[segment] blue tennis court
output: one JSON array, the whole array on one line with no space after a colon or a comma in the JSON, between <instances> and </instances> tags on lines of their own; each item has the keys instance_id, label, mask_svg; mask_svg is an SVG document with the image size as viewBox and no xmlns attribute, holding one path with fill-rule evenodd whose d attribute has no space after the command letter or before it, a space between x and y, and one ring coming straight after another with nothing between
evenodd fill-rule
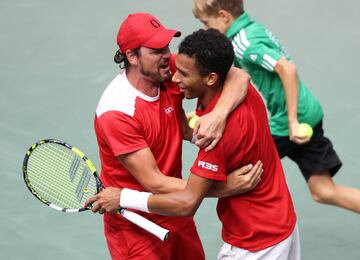
<instances>
[{"instance_id":1,"label":"blue tennis court","mask_svg":"<svg viewBox=\"0 0 360 260\"><path fill-rule=\"evenodd\" d=\"M42 138L58 138L81 148L100 169L96 140L93 129L93 118L100 95L119 69L112 59L117 47L115 39L119 24L130 12L150 12L159 18L167 27L182 30L183 36L172 42L171 49L175 52L178 44L182 37L202 26L191 13L192 4L191 0L177 1L100 1L4 0L0 2L0 90L0 134L1 138L0 157L2 168L0 198L0 254L2 259L77 259L110 259L103 232L102 217L88 212L81 214L63 214L45 207L30 194L23 182L21 167L24 154L31 144ZM335 0L301 1L267 1L253 0L245 2L245 6L252 17L266 26L281 40L296 63L303 80L322 104L325 112L324 128L343 162L343 167L335 178L337 183L360 188L360 143L359 128L360 124L359 85L358 81L360 34L359 2L352 0L342 4ZM282 161L297 213L302 245L302 260L347 260L360 259L360 215L336 208L318 204L313 201L297 166L286 158ZM215 259L222 244L220 226L215 210L216 199L206 199L196 214L196 222L208 259ZM185 177L198 151L194 146L184 142L183 167ZM188 112L194 108L194 101L185 101L185 108Z\"/></svg>"}]
</instances>

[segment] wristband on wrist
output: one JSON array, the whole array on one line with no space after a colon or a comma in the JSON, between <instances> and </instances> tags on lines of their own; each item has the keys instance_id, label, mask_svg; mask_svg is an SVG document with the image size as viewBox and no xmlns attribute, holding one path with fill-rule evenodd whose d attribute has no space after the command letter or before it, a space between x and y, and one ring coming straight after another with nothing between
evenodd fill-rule
<instances>
[{"instance_id":1,"label":"wristband on wrist","mask_svg":"<svg viewBox=\"0 0 360 260\"><path fill-rule=\"evenodd\" d=\"M134 209L149 213L151 213L150 212L147 205L148 197L152 194L148 192L142 192L125 188L121 190L120 201L120 207Z\"/></svg>"}]
</instances>

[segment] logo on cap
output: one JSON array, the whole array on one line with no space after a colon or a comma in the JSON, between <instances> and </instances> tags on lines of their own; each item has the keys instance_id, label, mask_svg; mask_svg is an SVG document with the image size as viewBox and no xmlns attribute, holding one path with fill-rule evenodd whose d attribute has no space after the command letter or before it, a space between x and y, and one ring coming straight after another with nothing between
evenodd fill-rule
<instances>
[{"instance_id":1,"label":"logo on cap","mask_svg":"<svg viewBox=\"0 0 360 260\"><path fill-rule=\"evenodd\" d=\"M159 22L157 20L153 19L151 19L150 22L153 26L153 27L158 28L161 26Z\"/></svg>"}]
</instances>

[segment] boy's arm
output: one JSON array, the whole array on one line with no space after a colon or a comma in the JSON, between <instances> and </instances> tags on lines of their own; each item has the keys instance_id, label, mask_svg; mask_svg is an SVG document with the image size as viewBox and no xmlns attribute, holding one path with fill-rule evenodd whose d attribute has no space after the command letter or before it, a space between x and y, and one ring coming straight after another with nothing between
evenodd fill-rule
<instances>
[{"instance_id":1,"label":"boy's arm","mask_svg":"<svg viewBox=\"0 0 360 260\"><path fill-rule=\"evenodd\" d=\"M298 135L298 130L299 124L297 116L298 100L298 79L296 65L288 61L285 57L281 57L278 61L274 69L279 76L281 80L285 93L286 105L288 118L289 136L290 140L299 144L303 144L311 140L307 137L301 136Z\"/></svg>"},{"instance_id":2,"label":"boy's arm","mask_svg":"<svg viewBox=\"0 0 360 260\"><path fill-rule=\"evenodd\" d=\"M247 93L250 76L244 71L238 68L232 67L230 70L224 83L221 95L213 111L199 118L195 125L193 133L197 140L195 144L201 148L206 147L206 152L214 148L221 138L225 127L227 117L244 99Z\"/></svg>"}]
</instances>

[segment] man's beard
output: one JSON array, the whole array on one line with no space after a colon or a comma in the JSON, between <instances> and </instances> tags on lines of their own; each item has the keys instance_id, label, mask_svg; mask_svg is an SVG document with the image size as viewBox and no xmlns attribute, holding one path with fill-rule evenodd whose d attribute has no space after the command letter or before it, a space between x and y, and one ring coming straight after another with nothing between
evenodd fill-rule
<instances>
[{"instance_id":1,"label":"man's beard","mask_svg":"<svg viewBox=\"0 0 360 260\"><path fill-rule=\"evenodd\" d=\"M148 77L154 81L155 82L162 83L169 80L171 77L171 73L167 73L167 75L162 77L159 71L156 72L152 72L148 70L145 70L145 69L142 62L140 60L140 71L144 76Z\"/></svg>"}]
</instances>

